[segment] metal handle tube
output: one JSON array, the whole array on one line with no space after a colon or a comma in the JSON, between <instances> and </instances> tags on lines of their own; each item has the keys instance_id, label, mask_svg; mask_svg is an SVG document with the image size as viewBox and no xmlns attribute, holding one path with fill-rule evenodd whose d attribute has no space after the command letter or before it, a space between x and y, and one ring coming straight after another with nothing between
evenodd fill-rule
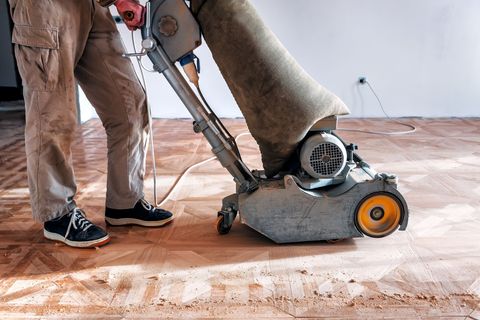
<instances>
[{"instance_id":1,"label":"metal handle tube","mask_svg":"<svg viewBox=\"0 0 480 320\"><path fill-rule=\"evenodd\" d=\"M147 1L146 4L146 38L150 38L151 36L151 5L150 1Z\"/></svg>"},{"instance_id":2,"label":"metal handle tube","mask_svg":"<svg viewBox=\"0 0 480 320\"><path fill-rule=\"evenodd\" d=\"M193 91L180 72L169 59L166 53L159 45L155 51L149 55L155 65L159 66L158 71L163 74L188 110L197 124L202 128L202 132L211 146L213 152L221 163L229 172L233 176L235 181L240 187L246 191L252 190L257 184L256 180L243 162L234 152L219 128L211 121L205 108Z\"/></svg>"}]
</instances>

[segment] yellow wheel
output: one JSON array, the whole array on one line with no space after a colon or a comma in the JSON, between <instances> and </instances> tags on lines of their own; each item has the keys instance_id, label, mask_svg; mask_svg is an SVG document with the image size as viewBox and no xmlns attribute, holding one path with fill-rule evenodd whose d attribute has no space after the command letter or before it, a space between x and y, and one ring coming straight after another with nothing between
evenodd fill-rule
<instances>
[{"instance_id":1,"label":"yellow wheel","mask_svg":"<svg viewBox=\"0 0 480 320\"><path fill-rule=\"evenodd\" d=\"M380 193L371 195L362 200L356 211L356 222L357 226L361 232L368 236L378 238L387 236L396 230L399 226L402 215L401 205L395 196L385 193Z\"/></svg>"}]
</instances>

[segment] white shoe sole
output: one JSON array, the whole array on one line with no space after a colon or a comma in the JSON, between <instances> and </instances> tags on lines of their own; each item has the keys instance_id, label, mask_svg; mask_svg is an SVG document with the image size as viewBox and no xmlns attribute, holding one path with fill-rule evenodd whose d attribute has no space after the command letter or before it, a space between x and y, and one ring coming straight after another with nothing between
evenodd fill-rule
<instances>
[{"instance_id":1,"label":"white shoe sole","mask_svg":"<svg viewBox=\"0 0 480 320\"><path fill-rule=\"evenodd\" d=\"M64 243L69 246L74 247L81 248L85 248L98 247L108 243L110 239L109 235L106 235L106 236L99 239L88 241L72 241L67 239L63 236L59 234L50 232L44 229L44 237L50 240L56 241Z\"/></svg>"},{"instance_id":2,"label":"white shoe sole","mask_svg":"<svg viewBox=\"0 0 480 320\"><path fill-rule=\"evenodd\" d=\"M142 226L147 227L158 227L163 226L171 222L174 218L174 216L170 216L172 217L162 220L154 221L148 221L132 218L127 218L115 219L113 218L105 217L106 222L111 225L115 226L134 225Z\"/></svg>"}]
</instances>

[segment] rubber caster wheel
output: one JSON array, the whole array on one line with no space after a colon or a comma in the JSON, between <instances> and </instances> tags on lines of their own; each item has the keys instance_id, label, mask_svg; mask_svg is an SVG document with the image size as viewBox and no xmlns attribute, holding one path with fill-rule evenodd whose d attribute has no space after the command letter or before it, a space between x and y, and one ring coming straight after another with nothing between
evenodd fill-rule
<instances>
[{"instance_id":1,"label":"rubber caster wheel","mask_svg":"<svg viewBox=\"0 0 480 320\"><path fill-rule=\"evenodd\" d=\"M217 217L216 226L217 231L220 235L224 235L229 233L230 231L232 226L230 225L226 225L225 222L225 217L222 215L221 215Z\"/></svg>"}]
</instances>

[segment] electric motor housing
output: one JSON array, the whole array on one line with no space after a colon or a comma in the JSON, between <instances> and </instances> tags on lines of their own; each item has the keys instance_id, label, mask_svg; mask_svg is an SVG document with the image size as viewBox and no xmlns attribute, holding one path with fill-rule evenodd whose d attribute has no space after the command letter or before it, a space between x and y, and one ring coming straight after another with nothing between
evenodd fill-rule
<instances>
[{"instance_id":1,"label":"electric motor housing","mask_svg":"<svg viewBox=\"0 0 480 320\"><path fill-rule=\"evenodd\" d=\"M347 155L345 146L338 138L331 134L324 132L320 132L309 137L304 143L300 151L300 160L302 168L312 177L318 179L334 178L342 172L346 164Z\"/></svg>"}]
</instances>

